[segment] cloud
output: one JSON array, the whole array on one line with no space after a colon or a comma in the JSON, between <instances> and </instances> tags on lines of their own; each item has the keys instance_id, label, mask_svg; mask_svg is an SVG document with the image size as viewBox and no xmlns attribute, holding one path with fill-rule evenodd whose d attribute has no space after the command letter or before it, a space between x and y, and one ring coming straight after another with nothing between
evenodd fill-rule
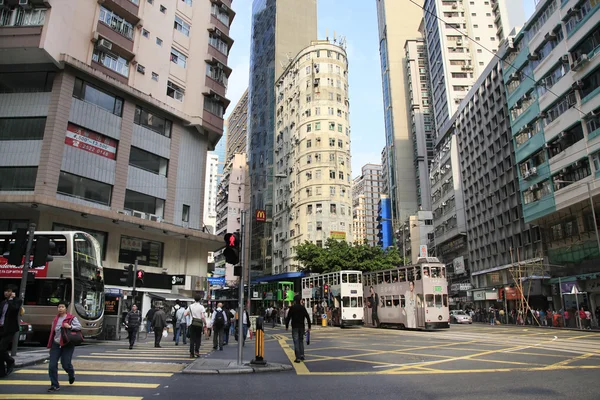
<instances>
[{"instance_id":1,"label":"cloud","mask_svg":"<svg viewBox=\"0 0 600 400\"><path fill-rule=\"evenodd\" d=\"M233 71L228 81L227 98L232 101L226 112L225 117L227 119L229 115L233 110L245 91L248 87L249 79L249 61L245 61L232 67Z\"/></svg>"}]
</instances>

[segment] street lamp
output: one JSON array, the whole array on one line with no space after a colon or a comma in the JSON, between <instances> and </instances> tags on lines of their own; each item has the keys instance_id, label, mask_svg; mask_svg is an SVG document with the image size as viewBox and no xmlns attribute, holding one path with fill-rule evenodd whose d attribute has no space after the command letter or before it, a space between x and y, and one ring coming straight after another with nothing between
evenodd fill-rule
<instances>
[{"instance_id":1,"label":"street lamp","mask_svg":"<svg viewBox=\"0 0 600 400\"><path fill-rule=\"evenodd\" d=\"M588 193L589 200L591 207L594 225L596 238L597 242L598 250L600 253L600 237L596 218L596 214L595 212L593 199L591 191L591 183L593 182L586 182ZM576 181L558 180L554 180L553 183L563 183L570 184L578 182Z\"/></svg>"}]
</instances>

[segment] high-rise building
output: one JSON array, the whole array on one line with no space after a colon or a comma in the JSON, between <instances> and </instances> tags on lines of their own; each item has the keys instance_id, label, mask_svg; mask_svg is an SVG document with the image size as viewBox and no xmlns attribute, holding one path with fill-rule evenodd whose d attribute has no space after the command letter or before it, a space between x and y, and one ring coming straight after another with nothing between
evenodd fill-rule
<instances>
[{"instance_id":1,"label":"high-rise building","mask_svg":"<svg viewBox=\"0 0 600 400\"><path fill-rule=\"evenodd\" d=\"M389 148L385 145L381 153L381 161L382 169L381 174L382 186L381 193L388 195L388 200L389 198L389 165L390 167L389 160ZM390 200L390 205L392 200Z\"/></svg>"},{"instance_id":2,"label":"high-rise building","mask_svg":"<svg viewBox=\"0 0 600 400\"><path fill-rule=\"evenodd\" d=\"M423 15L423 9L409 2L393 0L376 0L377 4L379 43L383 93L386 145L385 158L382 162L387 173L386 187L392 203L393 219L405 220L418 209L417 194L417 187L415 181L415 171L411 133L407 111L407 103L409 88L405 78L406 53L404 47L407 40L419 37L419 24ZM422 4L422 0L416 2Z\"/></svg>"},{"instance_id":3,"label":"high-rise building","mask_svg":"<svg viewBox=\"0 0 600 400\"><path fill-rule=\"evenodd\" d=\"M415 180L417 191L417 204L420 210L431 210L431 197L429 181L429 170L434 158L434 142L435 128L433 120L427 62L426 48L423 38L407 40L405 45L406 63L406 80L408 84L407 101L407 115L410 121L413 153L413 162L415 170Z\"/></svg>"},{"instance_id":4,"label":"high-rise building","mask_svg":"<svg viewBox=\"0 0 600 400\"><path fill-rule=\"evenodd\" d=\"M378 208L383 185L381 174L382 166L375 164L367 164L362 167L362 174L353 181L352 193L353 215L353 219L357 220L360 236L358 236L358 233L354 235L354 240L360 243L366 243L372 246L376 246L379 240L377 226Z\"/></svg>"},{"instance_id":5,"label":"high-rise building","mask_svg":"<svg viewBox=\"0 0 600 400\"><path fill-rule=\"evenodd\" d=\"M391 202L388 195L382 194L378 205L378 223L377 227L378 231L378 237L379 239L377 245L381 248L386 249L394 244L393 240L394 236L394 231L392 223L392 219Z\"/></svg>"},{"instance_id":6,"label":"high-rise building","mask_svg":"<svg viewBox=\"0 0 600 400\"><path fill-rule=\"evenodd\" d=\"M224 130L223 135L215 147L214 151L210 153L216 155L218 159L217 170L217 186L221 181L225 163L226 151L227 133L228 127L226 121L224 124Z\"/></svg>"},{"instance_id":7,"label":"high-rise building","mask_svg":"<svg viewBox=\"0 0 600 400\"><path fill-rule=\"evenodd\" d=\"M345 48L326 40L314 41L296 55L278 80L276 86L276 123L277 129L274 153L274 197L273 228L274 274L293 272L299 268L294 258L294 247L307 240L321 246L330 238L352 242L352 214L349 105L348 94L348 62Z\"/></svg>"},{"instance_id":8,"label":"high-rise building","mask_svg":"<svg viewBox=\"0 0 600 400\"><path fill-rule=\"evenodd\" d=\"M204 228L211 233L216 233L216 221L217 214L216 212L218 171L219 161L219 157L212 152L208 154L206 169L204 203Z\"/></svg>"},{"instance_id":9,"label":"high-rise building","mask_svg":"<svg viewBox=\"0 0 600 400\"><path fill-rule=\"evenodd\" d=\"M251 215L258 209L266 212L266 221L260 221L250 218L251 233L250 252L250 264L253 275L268 275L272 273L273 239L273 181L275 136L278 132L275 122L275 83L297 54L317 38L317 7L316 0L254 0L252 7L251 49L250 60L249 99L248 160L250 169Z\"/></svg>"},{"instance_id":10,"label":"high-rise building","mask_svg":"<svg viewBox=\"0 0 600 400\"><path fill-rule=\"evenodd\" d=\"M206 275L207 252L221 246L221 239L202 232L207 151L213 149L223 132L223 113L227 105L225 81L231 71L227 66L227 56L233 42L229 35L229 27L234 14L230 0L215 3L208 0L180 1L164 3L131 0L79 1L30 1L25 2L5 1L0 10L0 226L3 231L35 221L38 230L80 229L89 231L99 239L104 249L105 284L121 286L118 269L137 260L147 274L183 274L196 276L195 281ZM141 294L153 288L139 288Z\"/></svg>"},{"instance_id":11,"label":"high-rise building","mask_svg":"<svg viewBox=\"0 0 600 400\"><path fill-rule=\"evenodd\" d=\"M247 153L247 137L248 115L248 91L246 90L238 102L229 116L227 122L227 134L225 159L227 163L236 154Z\"/></svg>"},{"instance_id":12,"label":"high-rise building","mask_svg":"<svg viewBox=\"0 0 600 400\"><path fill-rule=\"evenodd\" d=\"M591 309L600 306L598 290L582 281L595 278L600 270L600 242L597 229L600 182L597 178L600 173L600 97L598 89L600 80L600 60L598 49L600 45L600 5L599 1L563 2L556 0L538 1L534 13L514 39L507 42L507 51L503 58L503 77L505 81L520 189L522 193L522 213L525 221L539 226L542 233L549 270L554 277L549 283L571 282L581 291L587 291L586 301L580 294L579 303ZM562 300L569 308L576 302L575 295L568 294L563 297L554 296L555 309L559 308Z\"/></svg>"},{"instance_id":13,"label":"high-rise building","mask_svg":"<svg viewBox=\"0 0 600 400\"><path fill-rule=\"evenodd\" d=\"M524 270L528 264L542 261L542 249L538 230L525 223L521 211L521 195L518 185L517 171L514 165L514 152L501 63L498 59L493 59L488 65L460 105L454 116L442 129L449 129L456 138L460 162L460 171L464 188L465 230L467 237L467 255L460 251L445 253L451 261L462 256L447 269L452 272L451 297L458 306L463 306L470 294L467 290L471 282L476 290L473 295L476 307L487 308L497 302L499 289L516 283L508 270L519 260ZM449 197L435 208L436 218L442 218L447 209L459 208L457 197ZM455 220L451 215L448 225L437 225L451 230ZM541 295L536 285L529 293L532 297ZM442 136L448 136L447 132L442 132Z\"/></svg>"}]
</instances>

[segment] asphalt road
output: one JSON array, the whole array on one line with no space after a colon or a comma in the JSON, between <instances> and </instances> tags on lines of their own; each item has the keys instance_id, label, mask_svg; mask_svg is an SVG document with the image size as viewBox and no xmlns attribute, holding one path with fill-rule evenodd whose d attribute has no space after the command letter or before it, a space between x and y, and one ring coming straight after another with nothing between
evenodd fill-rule
<instances>
[{"instance_id":1,"label":"asphalt road","mask_svg":"<svg viewBox=\"0 0 600 400\"><path fill-rule=\"evenodd\" d=\"M290 333L280 328L268 329L265 355L266 361L292 363L294 371L263 374L235 375L184 375L179 373L192 359L187 358L188 348L174 345L170 337L163 341L163 348L155 349L151 343L141 343L133 350L128 350L125 341L100 343L77 348L74 361L78 379L72 387L65 383L66 375L61 375L61 397L82 400L124 400L160 398L181 400L195 398L219 399L225 397L243 398L328 399L494 399L507 396L511 399L598 399L597 378L600 367L600 333L547 330L532 328L476 325L453 326L448 330L432 332L385 330L366 328L341 329L320 327L313 329L310 346L306 347L306 363L293 364L293 346ZM46 364L25 368L0 381L0 399L46 399L57 398L45 392L49 384ZM236 346L227 346L223 352L212 352L212 344L204 342L201 351L204 357L236 359ZM252 357L253 343L249 341L244 351L245 361Z\"/></svg>"}]
</instances>

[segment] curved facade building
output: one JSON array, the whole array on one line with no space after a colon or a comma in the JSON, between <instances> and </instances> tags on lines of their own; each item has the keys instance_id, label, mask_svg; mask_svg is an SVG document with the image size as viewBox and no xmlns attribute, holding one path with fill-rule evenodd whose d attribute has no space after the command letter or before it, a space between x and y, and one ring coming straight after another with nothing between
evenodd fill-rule
<instances>
[{"instance_id":1,"label":"curved facade building","mask_svg":"<svg viewBox=\"0 0 600 400\"><path fill-rule=\"evenodd\" d=\"M276 83L276 95L274 167L273 258L274 274L295 271L298 266L294 260L293 248L307 240L322 246L329 237L352 242L352 214L348 77L348 64L345 49L328 41L313 41L310 46L301 51L290 63Z\"/></svg>"}]
</instances>

